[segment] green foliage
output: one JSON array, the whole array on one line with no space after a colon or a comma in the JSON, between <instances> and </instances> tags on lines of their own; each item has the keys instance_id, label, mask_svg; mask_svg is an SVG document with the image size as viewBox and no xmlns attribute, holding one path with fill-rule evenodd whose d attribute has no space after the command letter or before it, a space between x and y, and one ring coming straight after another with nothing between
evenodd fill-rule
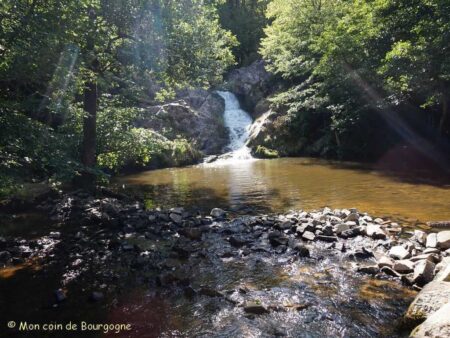
<instances>
[{"instance_id":1,"label":"green foliage","mask_svg":"<svg viewBox=\"0 0 450 338\"><path fill-rule=\"evenodd\" d=\"M172 99L178 88L196 86L207 87L219 83L225 70L235 63L231 48L237 43L233 35L220 26L215 3L201 0L144 0L140 1L78 0L56 1L4 0L0 5L0 98L2 105L0 138L0 174L4 186L12 185L11 177L70 179L82 168L79 163L83 126L83 94L87 83L96 83L98 90L97 152L99 168L90 170L106 169L112 173L128 167L143 167L163 165L179 165L198 161L199 154L186 139L169 140L149 130L134 128L133 121L140 114L142 106Z\"/></svg>"},{"instance_id":2,"label":"green foliage","mask_svg":"<svg viewBox=\"0 0 450 338\"><path fill-rule=\"evenodd\" d=\"M361 158L365 156L372 157L381 149L375 142L387 143L387 137L377 141L375 135L380 132L379 128L386 128L385 112L392 114L408 113L415 114L424 121L430 121L435 132L448 135L450 131L448 115L448 93L450 74L449 36L450 8L448 1L434 0L417 0L407 3L394 0L316 1L310 0L274 0L269 4L267 14L273 22L265 29L266 37L262 40L260 52L268 64L268 69L284 78L285 89L272 98L273 105L286 114L278 120L288 132L287 138L299 152L315 155ZM427 115L439 117L431 120ZM389 126L393 131L397 126Z\"/></svg>"},{"instance_id":3,"label":"green foliage","mask_svg":"<svg viewBox=\"0 0 450 338\"><path fill-rule=\"evenodd\" d=\"M218 5L218 10L222 27L231 31L236 37L239 43L233 50L239 64L244 66L249 64L259 58L258 52L260 41L264 34L263 29L268 23L265 13L269 0L224 0Z\"/></svg>"}]
</instances>

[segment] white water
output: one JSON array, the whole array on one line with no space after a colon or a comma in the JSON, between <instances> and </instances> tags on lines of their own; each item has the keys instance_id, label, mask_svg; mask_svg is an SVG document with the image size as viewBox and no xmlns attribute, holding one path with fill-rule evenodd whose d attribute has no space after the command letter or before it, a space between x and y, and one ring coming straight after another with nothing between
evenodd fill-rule
<instances>
[{"instance_id":1,"label":"white water","mask_svg":"<svg viewBox=\"0 0 450 338\"><path fill-rule=\"evenodd\" d=\"M229 130L230 142L227 147L228 153L221 156L215 163L220 162L233 162L237 160L247 160L252 158L250 151L250 149L245 145L249 137L249 130L252 124L252 119L248 113L240 108L239 102L235 95L227 91L216 91L225 101L224 121L225 125Z\"/></svg>"}]
</instances>

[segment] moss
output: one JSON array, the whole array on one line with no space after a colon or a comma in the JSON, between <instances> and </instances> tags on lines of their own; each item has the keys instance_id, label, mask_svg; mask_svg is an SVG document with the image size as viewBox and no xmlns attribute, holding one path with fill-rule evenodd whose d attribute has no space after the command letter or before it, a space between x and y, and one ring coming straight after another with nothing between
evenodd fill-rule
<instances>
[{"instance_id":1,"label":"moss","mask_svg":"<svg viewBox=\"0 0 450 338\"><path fill-rule=\"evenodd\" d=\"M277 150L270 149L260 145L258 145L256 149L252 151L253 156L257 158L278 158L279 156L279 154Z\"/></svg>"}]
</instances>

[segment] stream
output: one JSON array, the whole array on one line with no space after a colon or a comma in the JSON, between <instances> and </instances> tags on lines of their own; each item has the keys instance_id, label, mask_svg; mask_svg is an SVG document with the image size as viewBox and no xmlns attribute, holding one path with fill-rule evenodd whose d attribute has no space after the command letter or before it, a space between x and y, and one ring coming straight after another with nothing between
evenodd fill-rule
<instances>
[{"instance_id":1,"label":"stream","mask_svg":"<svg viewBox=\"0 0 450 338\"><path fill-rule=\"evenodd\" d=\"M355 272L356 261L337 245L318 241L308 243L309 256L299 256L291 244L274 246L269 237L272 229L280 229L291 241L297 239L290 226L283 229L283 224L314 216L296 213L285 216L277 214L300 209L309 211L327 206L331 208L354 208L413 227L423 226L426 221L450 219L450 190L448 185L427 179L425 175L413 176L381 171L354 163L333 162L306 158L289 158L269 160L254 160L245 144L251 119L231 93L219 92L226 102L225 123L230 130L231 140L227 154L214 162L188 167L157 170L117 178L113 184L116 189L138 197L144 202L127 205L112 198L96 199L81 194L62 197L56 209L48 206L52 217L19 215L3 220L1 235L13 237L17 247L42 247L45 256L0 270L0 315L2 322L11 320L20 321L61 323L87 321L91 323L130 323L133 330L118 333L86 332L38 332L39 337L81 336L144 337L407 337L409 332L400 330L399 321L416 292L390 277L379 278ZM349 249L370 247L375 249L387 243L364 239L359 236L346 242ZM267 305L270 311L258 314L244 311L242 304L249 301ZM227 219L207 216L216 206L230 212ZM0 327L0 336L23 337L24 333L4 328ZM54 292L63 288L67 299L54 301ZM179 206L185 210L159 211ZM92 302L92 292L103 295ZM274 216L248 216L274 213ZM326 212L340 215L340 210ZM185 230L185 224L189 224L191 231Z\"/></svg>"}]
</instances>

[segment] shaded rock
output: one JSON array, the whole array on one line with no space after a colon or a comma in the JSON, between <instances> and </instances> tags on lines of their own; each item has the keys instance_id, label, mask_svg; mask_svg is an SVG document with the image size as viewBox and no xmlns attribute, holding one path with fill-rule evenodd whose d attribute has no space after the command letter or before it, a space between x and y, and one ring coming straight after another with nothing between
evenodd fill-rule
<instances>
[{"instance_id":1,"label":"shaded rock","mask_svg":"<svg viewBox=\"0 0 450 338\"><path fill-rule=\"evenodd\" d=\"M55 298L58 303L62 302L67 299L66 293L61 289L59 289L54 291Z\"/></svg>"},{"instance_id":2,"label":"shaded rock","mask_svg":"<svg viewBox=\"0 0 450 338\"><path fill-rule=\"evenodd\" d=\"M358 268L357 271L363 273L373 275L377 274L379 271L379 269L377 265L369 265L367 266L363 266Z\"/></svg>"},{"instance_id":3,"label":"shaded rock","mask_svg":"<svg viewBox=\"0 0 450 338\"><path fill-rule=\"evenodd\" d=\"M255 314L259 315L269 313L268 309L264 306L261 304L254 302L247 302L244 306L244 312L251 314Z\"/></svg>"},{"instance_id":4,"label":"shaded rock","mask_svg":"<svg viewBox=\"0 0 450 338\"><path fill-rule=\"evenodd\" d=\"M388 253L389 256L395 259L399 259L402 260L410 257L411 256L408 250L403 247L404 246L399 245L391 248Z\"/></svg>"},{"instance_id":5,"label":"shaded rock","mask_svg":"<svg viewBox=\"0 0 450 338\"><path fill-rule=\"evenodd\" d=\"M419 338L430 337L428 338L437 337L450 337L450 302L441 307L441 308L432 314L420 325L413 330L410 337L415 338Z\"/></svg>"},{"instance_id":6,"label":"shaded rock","mask_svg":"<svg viewBox=\"0 0 450 338\"><path fill-rule=\"evenodd\" d=\"M335 229L335 233L339 235L343 232L350 229L350 226L349 225L344 223L339 223L341 224L336 225Z\"/></svg>"},{"instance_id":7,"label":"shaded rock","mask_svg":"<svg viewBox=\"0 0 450 338\"><path fill-rule=\"evenodd\" d=\"M366 229L366 234L370 237L374 239L386 239L386 233L382 230L380 226L376 224L369 224Z\"/></svg>"},{"instance_id":8,"label":"shaded rock","mask_svg":"<svg viewBox=\"0 0 450 338\"><path fill-rule=\"evenodd\" d=\"M414 269L414 262L413 262L409 260L400 260L396 261L393 267L394 270L402 274L412 272Z\"/></svg>"},{"instance_id":9,"label":"shaded rock","mask_svg":"<svg viewBox=\"0 0 450 338\"><path fill-rule=\"evenodd\" d=\"M202 287L198 292L198 294L203 295L210 297L223 297L223 294L220 292L214 289L207 287Z\"/></svg>"},{"instance_id":10,"label":"shaded rock","mask_svg":"<svg viewBox=\"0 0 450 338\"><path fill-rule=\"evenodd\" d=\"M382 272L390 276L397 277L401 277L402 275L391 268L387 266L383 266L385 267L381 268L381 272Z\"/></svg>"},{"instance_id":11,"label":"shaded rock","mask_svg":"<svg viewBox=\"0 0 450 338\"><path fill-rule=\"evenodd\" d=\"M102 300L104 298L104 294L103 293L98 291L93 291L95 292L92 292L90 296L90 300L96 302Z\"/></svg>"},{"instance_id":12,"label":"shaded rock","mask_svg":"<svg viewBox=\"0 0 450 338\"><path fill-rule=\"evenodd\" d=\"M316 237L317 240L328 242L337 242L338 240L338 238L334 236L318 235Z\"/></svg>"},{"instance_id":13,"label":"shaded rock","mask_svg":"<svg viewBox=\"0 0 450 338\"><path fill-rule=\"evenodd\" d=\"M437 243L436 247L442 250L445 250L450 248L450 231L442 231L438 233L437 234L437 238L436 243Z\"/></svg>"},{"instance_id":14,"label":"shaded rock","mask_svg":"<svg viewBox=\"0 0 450 338\"><path fill-rule=\"evenodd\" d=\"M353 212L349 214L345 219L346 223L348 221L357 222L359 219L359 214L355 212Z\"/></svg>"},{"instance_id":15,"label":"shaded rock","mask_svg":"<svg viewBox=\"0 0 450 338\"><path fill-rule=\"evenodd\" d=\"M239 237L233 236L232 235L229 239L230 244L233 246L238 248L243 246L251 242L249 241Z\"/></svg>"},{"instance_id":16,"label":"shaded rock","mask_svg":"<svg viewBox=\"0 0 450 338\"><path fill-rule=\"evenodd\" d=\"M10 252L6 251L1 251L0 254L0 264L5 264L9 262L11 258L11 256Z\"/></svg>"},{"instance_id":17,"label":"shaded rock","mask_svg":"<svg viewBox=\"0 0 450 338\"><path fill-rule=\"evenodd\" d=\"M431 262L428 260L422 260L417 262L416 261L414 268L414 274L413 279L414 283L418 284L418 285L422 286L430 282L433 278L434 274L435 264Z\"/></svg>"},{"instance_id":18,"label":"shaded rock","mask_svg":"<svg viewBox=\"0 0 450 338\"><path fill-rule=\"evenodd\" d=\"M415 262L421 260L428 260L434 263L438 263L440 260L439 256L437 254L431 253L427 253L429 254L423 254L416 256L410 258L411 261Z\"/></svg>"},{"instance_id":19,"label":"shaded rock","mask_svg":"<svg viewBox=\"0 0 450 338\"><path fill-rule=\"evenodd\" d=\"M211 216L217 218L224 218L226 216L226 212L222 209L218 208L213 208L210 213Z\"/></svg>"},{"instance_id":20,"label":"shaded rock","mask_svg":"<svg viewBox=\"0 0 450 338\"><path fill-rule=\"evenodd\" d=\"M361 229L358 227L354 227L356 228L349 229L342 232L341 231L340 237L345 239L350 238L356 237L357 236L361 234Z\"/></svg>"},{"instance_id":21,"label":"shaded rock","mask_svg":"<svg viewBox=\"0 0 450 338\"><path fill-rule=\"evenodd\" d=\"M200 240L202 236L202 232L201 229L197 228L184 228L179 230L178 229L178 233L192 240Z\"/></svg>"},{"instance_id":22,"label":"shaded rock","mask_svg":"<svg viewBox=\"0 0 450 338\"><path fill-rule=\"evenodd\" d=\"M170 212L169 217L173 222L177 224L181 224L183 220L182 216L180 214L176 213L171 213Z\"/></svg>"},{"instance_id":23,"label":"shaded rock","mask_svg":"<svg viewBox=\"0 0 450 338\"><path fill-rule=\"evenodd\" d=\"M429 317L433 313L450 301L450 282L437 281L433 281L425 286L416 297L409 307L405 315L405 319L410 322L414 323L422 321Z\"/></svg>"},{"instance_id":24,"label":"shaded rock","mask_svg":"<svg viewBox=\"0 0 450 338\"><path fill-rule=\"evenodd\" d=\"M270 242L272 246L286 245L288 242L288 240L281 232L277 231L273 231L268 234L269 243Z\"/></svg>"},{"instance_id":25,"label":"shaded rock","mask_svg":"<svg viewBox=\"0 0 450 338\"><path fill-rule=\"evenodd\" d=\"M371 250L370 250L363 247L361 248L359 248L349 254L349 257L355 259L366 259L374 257L374 256Z\"/></svg>"},{"instance_id":26,"label":"shaded rock","mask_svg":"<svg viewBox=\"0 0 450 338\"><path fill-rule=\"evenodd\" d=\"M307 248L303 245L300 243L298 243L294 245L293 250L301 257L310 257L310 253L308 248Z\"/></svg>"}]
</instances>

